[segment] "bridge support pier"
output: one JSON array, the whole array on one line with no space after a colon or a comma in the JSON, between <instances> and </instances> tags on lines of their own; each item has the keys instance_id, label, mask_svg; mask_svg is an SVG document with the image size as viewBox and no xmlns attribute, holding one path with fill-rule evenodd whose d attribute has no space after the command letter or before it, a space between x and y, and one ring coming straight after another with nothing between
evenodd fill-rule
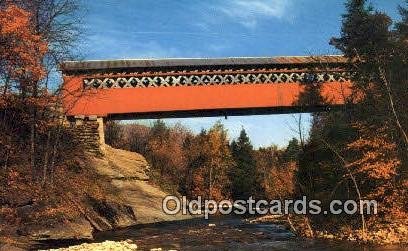
<instances>
[{"instance_id":1,"label":"bridge support pier","mask_svg":"<svg viewBox=\"0 0 408 251\"><path fill-rule=\"evenodd\" d=\"M71 126L70 128L77 142L82 145L87 152L98 155L103 155L105 152L106 146L105 146L104 125L104 118L96 116L84 116L80 115L69 119Z\"/></svg>"}]
</instances>

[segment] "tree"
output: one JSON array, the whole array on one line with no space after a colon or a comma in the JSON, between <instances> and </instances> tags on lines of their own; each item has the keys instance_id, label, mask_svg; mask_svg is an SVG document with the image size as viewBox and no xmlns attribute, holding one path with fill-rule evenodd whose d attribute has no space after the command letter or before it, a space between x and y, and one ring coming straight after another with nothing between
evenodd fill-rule
<instances>
[{"instance_id":1,"label":"tree","mask_svg":"<svg viewBox=\"0 0 408 251\"><path fill-rule=\"evenodd\" d=\"M118 122L114 121L107 121L105 124L105 143L113 147L118 148L122 147L123 133L123 128Z\"/></svg>"},{"instance_id":2,"label":"tree","mask_svg":"<svg viewBox=\"0 0 408 251\"><path fill-rule=\"evenodd\" d=\"M0 75L1 79L0 86L2 90L2 99L5 99L5 95L13 90L17 90L24 96L32 96L34 91L33 84L41 80L45 77L45 69L42 63L43 58L48 50L48 45L45 39L35 33L34 28L31 21L32 14L13 4L7 4L0 9Z\"/></svg>"},{"instance_id":3,"label":"tree","mask_svg":"<svg viewBox=\"0 0 408 251\"><path fill-rule=\"evenodd\" d=\"M131 151L136 152L143 154L147 156L146 151L150 133L150 128L146 126L142 125L134 124L128 124L126 125L122 125L122 129L123 137L121 140L121 148Z\"/></svg>"},{"instance_id":4,"label":"tree","mask_svg":"<svg viewBox=\"0 0 408 251\"><path fill-rule=\"evenodd\" d=\"M218 121L208 132L203 130L201 133L190 142L188 173L191 173L192 179L190 185L191 194L189 196L193 198L201 196L205 199L221 200L230 198L230 182L228 174L234 164L229 145L227 136L227 132L223 125Z\"/></svg>"},{"instance_id":5,"label":"tree","mask_svg":"<svg viewBox=\"0 0 408 251\"><path fill-rule=\"evenodd\" d=\"M236 164L234 168L231 173L232 187L232 195L234 199L248 199L251 195L252 197L257 190L257 186L258 186L256 178L256 162L254 154L254 150L252 145L244 129L242 129L238 138L232 142L231 147L232 155Z\"/></svg>"},{"instance_id":6,"label":"tree","mask_svg":"<svg viewBox=\"0 0 408 251\"><path fill-rule=\"evenodd\" d=\"M402 18L402 20L396 24L396 27L399 35L402 41L408 42L407 40L408 38L408 9L401 6L399 6L399 12ZM405 2L408 3L408 1Z\"/></svg>"},{"instance_id":7,"label":"tree","mask_svg":"<svg viewBox=\"0 0 408 251\"><path fill-rule=\"evenodd\" d=\"M392 21L386 14L378 12L374 12L372 7L366 7L366 1L358 1L354 0L347 3L347 13L343 17L342 37L332 39L332 44L342 51L350 60L352 68L357 74L353 75L355 101L366 105L365 109L372 105L373 109L355 113L363 119L375 124L381 124L385 122L391 122L390 133L400 135L394 135L401 139L400 144L404 145L406 156L408 149L408 138L407 134L408 120L408 116L405 108L407 95L408 95L406 78L404 77L407 73L406 64L408 44L405 38L403 31L406 24L406 20L403 16L403 21L397 24L397 29L391 30ZM404 15L404 8L400 8L401 14Z\"/></svg>"},{"instance_id":8,"label":"tree","mask_svg":"<svg viewBox=\"0 0 408 251\"><path fill-rule=\"evenodd\" d=\"M79 0L8 0L8 2L13 3L31 14L30 22L34 33L42 37L49 45L48 50L42 62L46 69L47 77L37 84L41 84L48 88L53 88L58 94L60 89L59 83L49 83L53 80L49 75L58 70L60 63L66 60L71 60L77 57L80 52L78 49L79 48L78 43L82 32L80 26L82 22L81 19L82 16L80 2Z\"/></svg>"},{"instance_id":9,"label":"tree","mask_svg":"<svg viewBox=\"0 0 408 251\"><path fill-rule=\"evenodd\" d=\"M1 228L13 231L25 224L37 224L42 221L61 223L79 216L78 204L93 198L100 197L104 188L97 176L96 171L85 167L84 161L88 160L87 156L77 144L70 130L62 125L63 115L58 108L58 96L50 93L50 71L56 67L61 60L69 58L69 46L73 44L77 15L76 0L1 0L0 5L0 165L0 202L2 209L12 212L26 205L33 209L18 215L13 213L14 223L4 222L4 210L0 211ZM52 82L55 89L59 89L59 83Z\"/></svg>"},{"instance_id":10,"label":"tree","mask_svg":"<svg viewBox=\"0 0 408 251\"><path fill-rule=\"evenodd\" d=\"M145 151L143 153L152 165L152 174L156 180L156 182L162 183L164 189L171 190L178 192L183 189L183 174L186 170L187 162L184 152L184 141L189 133L187 129L179 125L170 128L161 120L154 121L154 123L149 133Z\"/></svg>"},{"instance_id":11,"label":"tree","mask_svg":"<svg viewBox=\"0 0 408 251\"><path fill-rule=\"evenodd\" d=\"M408 113L406 108L408 104L408 84L407 80L408 72L408 43L406 39L407 8L399 7L402 19L393 29L391 18L384 13L374 11L372 7L366 5L366 1L347 1L347 13L343 18L343 25L341 37L333 39L332 43L350 59L352 70L356 72L353 76L354 88L353 93L356 98L352 101L362 105L350 112L352 125L358 132L358 137L347 146L354 154L350 159L350 167L355 172L369 175L371 183L367 188L370 194L383 193L373 196L381 201L385 194L391 194L399 190L398 187L406 182L408 175L408 138L407 134L408 124ZM400 211L393 207L389 212Z\"/></svg>"},{"instance_id":12,"label":"tree","mask_svg":"<svg viewBox=\"0 0 408 251\"><path fill-rule=\"evenodd\" d=\"M292 138L289 142L283 154L283 156L284 160L288 162L291 161L295 161L295 163L298 159L298 155L300 154L301 149L300 144L298 139L294 138Z\"/></svg>"},{"instance_id":13,"label":"tree","mask_svg":"<svg viewBox=\"0 0 408 251\"><path fill-rule=\"evenodd\" d=\"M42 165L42 181L46 180L45 176L53 166L62 130L60 116L57 112L58 96L50 95L49 86L50 72L56 69L58 65L62 60L70 58L75 38L78 16L78 0L37 0L33 1L21 0L7 0L0 3L1 18L0 23L0 91L0 103L2 122L2 126L10 131L16 130L23 131L19 136L23 138L24 144L30 146L28 150L33 179L37 179L41 176L39 172ZM12 123L17 117L21 118L20 122ZM30 133L24 132L27 125ZM53 84L59 90L58 83ZM43 139L43 133L46 139L44 143Z\"/></svg>"},{"instance_id":14,"label":"tree","mask_svg":"<svg viewBox=\"0 0 408 251\"><path fill-rule=\"evenodd\" d=\"M257 178L257 186L259 190L256 194L258 196L262 196L268 199L286 199L293 198L295 185L295 180L294 178L298 153L294 153L291 149L299 148L299 145L295 146L298 142L293 139L285 150L280 149L276 146L272 146L265 148L261 148L255 151ZM292 157L296 159L291 160Z\"/></svg>"},{"instance_id":15,"label":"tree","mask_svg":"<svg viewBox=\"0 0 408 251\"><path fill-rule=\"evenodd\" d=\"M17 109L23 112L28 110L32 116L33 111L42 104L37 98L39 94L37 83L45 77L45 68L42 63L48 48L48 44L43 37L37 34L31 20L33 16L30 12L26 11L12 3L7 2L2 6L0 6L0 41L2 41L0 48L0 87L2 90L2 94L0 103L2 111ZM29 119L25 118L25 122L31 123L30 128L30 164L33 176L33 178L36 174L35 157L35 122L33 116ZM7 113L3 112L3 121L2 122L5 127L14 126L9 123ZM18 99L16 95L19 95L22 99Z\"/></svg>"},{"instance_id":16,"label":"tree","mask_svg":"<svg viewBox=\"0 0 408 251\"><path fill-rule=\"evenodd\" d=\"M345 101L347 105L343 110L327 113L315 113L309 139L299 158L299 169L297 175L298 193L321 200L324 209L331 199L347 200L375 199L382 205L379 209L381 220L389 220L395 217L406 217L406 204L402 191L406 190L407 148L406 130L408 125L407 102L408 98L407 79L408 45L403 31L406 23L406 17L392 29L392 21L386 14L377 11L364 0L349 0L346 4L346 13L343 17L341 37L332 39L331 43L348 58L353 83L352 98ZM316 228L328 225L338 227L351 224L356 227L361 225L364 231L366 220L363 215L342 217L321 215L311 217ZM376 223L377 218L368 217L369 226ZM400 12L404 15L405 8L400 8Z\"/></svg>"}]
</instances>

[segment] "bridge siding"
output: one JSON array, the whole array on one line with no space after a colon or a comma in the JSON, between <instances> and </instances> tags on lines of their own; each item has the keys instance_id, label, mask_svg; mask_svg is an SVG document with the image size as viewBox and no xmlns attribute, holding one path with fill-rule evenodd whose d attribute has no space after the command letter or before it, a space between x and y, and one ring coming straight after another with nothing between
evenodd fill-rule
<instances>
[{"instance_id":1,"label":"bridge siding","mask_svg":"<svg viewBox=\"0 0 408 251\"><path fill-rule=\"evenodd\" d=\"M300 108L295 105L300 93L304 90L304 85L297 83L267 84L248 84L213 86L191 86L169 87L145 88L101 89L97 89L83 90L83 76L78 75L64 77L65 87L63 103L64 108L68 116L84 115L86 116L95 115L103 117L110 115L123 115L122 118L129 116L137 118L137 114L162 113L193 112L203 110L211 111L226 110L231 109L238 110L242 109L244 115L246 110L250 110L256 108L277 108L275 113L286 113L292 110L294 111ZM339 105L344 104L344 97L350 95L351 82L331 82L322 84L322 95L330 100L332 105Z\"/></svg>"}]
</instances>

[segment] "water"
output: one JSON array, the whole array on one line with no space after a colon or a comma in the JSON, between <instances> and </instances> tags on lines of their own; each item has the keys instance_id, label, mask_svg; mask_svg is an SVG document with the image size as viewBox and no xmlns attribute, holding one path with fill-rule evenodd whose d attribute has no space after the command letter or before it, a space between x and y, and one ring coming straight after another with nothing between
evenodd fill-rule
<instances>
[{"instance_id":1,"label":"water","mask_svg":"<svg viewBox=\"0 0 408 251\"><path fill-rule=\"evenodd\" d=\"M100 233L95 234L95 242L102 242L107 240L116 241L131 240L137 244L140 250L148 250L156 248L160 248L163 250L190 250L194 251L209 250L260 250L299 251L303 250L320 251L408 251L408 247L394 246L389 246L363 245L355 243L342 241L311 240L298 238L282 225L263 223L251 223L242 218L235 216L223 216L221 217L214 217L207 220L200 218L182 221L140 225L120 230ZM75 241L54 241L42 243L33 247L34 250L39 249L46 249L66 247L81 244L81 242Z\"/></svg>"},{"instance_id":2,"label":"water","mask_svg":"<svg viewBox=\"0 0 408 251\"><path fill-rule=\"evenodd\" d=\"M133 227L117 231L100 233L95 236L97 242L108 240L121 240L132 239L140 248L140 250L149 250L153 248L162 248L162 250L241 250L301 250L324 251L328 250L339 251L384 251L408 251L407 247L392 246L388 247L361 245L349 242L341 242L318 240L306 240L298 238L285 228L284 226L272 224L253 224L241 218L232 217L215 217L208 220L200 219L146 225Z\"/></svg>"}]
</instances>

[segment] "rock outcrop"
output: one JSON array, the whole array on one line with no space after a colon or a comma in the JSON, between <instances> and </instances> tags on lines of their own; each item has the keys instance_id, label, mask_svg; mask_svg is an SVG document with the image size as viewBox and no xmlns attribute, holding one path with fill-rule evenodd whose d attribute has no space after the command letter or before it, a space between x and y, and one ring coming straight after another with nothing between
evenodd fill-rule
<instances>
[{"instance_id":1,"label":"rock outcrop","mask_svg":"<svg viewBox=\"0 0 408 251\"><path fill-rule=\"evenodd\" d=\"M111 181L111 185L116 189L114 196L121 199L119 200L126 205L130 206L135 214L136 220L136 224L143 224L159 222L185 219L190 217L179 215L172 216L165 214L162 209L162 201L168 194L156 186L152 185L149 181L149 165L144 157L137 153L116 149L106 146L105 158L95 158L93 164L100 174L108 177ZM118 227L123 227L130 224L125 224Z\"/></svg>"},{"instance_id":2,"label":"rock outcrop","mask_svg":"<svg viewBox=\"0 0 408 251\"><path fill-rule=\"evenodd\" d=\"M167 194L159 188L150 183L148 174L149 170L149 165L144 157L139 154L127 151L115 149L106 145L104 157L90 155L90 166L86 168L95 168L101 179L106 180L109 194L105 194L106 199L102 199L89 198L81 204L75 205L79 208L81 217L77 219L68 221L62 224L58 221L51 219L47 220L45 224L25 226L21 234L35 241L44 240L92 239L94 231L107 231L131 226L139 224L143 224L185 219L189 217L180 215L172 216L165 214L162 209L162 200ZM35 210L35 208L25 210Z\"/></svg>"}]
</instances>

